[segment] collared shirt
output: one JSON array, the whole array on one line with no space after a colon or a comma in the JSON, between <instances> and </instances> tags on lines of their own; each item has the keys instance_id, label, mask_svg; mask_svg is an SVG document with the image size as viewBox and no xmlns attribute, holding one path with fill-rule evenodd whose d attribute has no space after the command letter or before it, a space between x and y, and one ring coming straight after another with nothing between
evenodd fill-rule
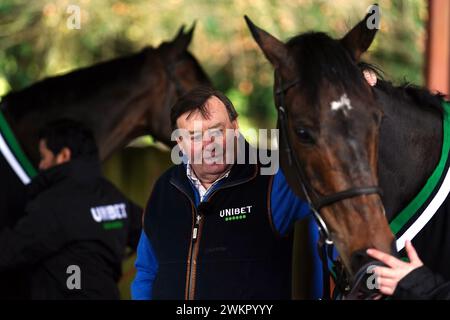
<instances>
[{"instance_id":1,"label":"collared shirt","mask_svg":"<svg viewBox=\"0 0 450 320\"><path fill-rule=\"evenodd\" d=\"M207 188L205 188L201 182L197 177L189 162L186 165L186 174L188 178L191 182L196 190L198 191L200 199L200 202L202 202L204 198L207 194L209 190L210 190L220 181L228 177L231 170L231 168L228 169L225 174L224 174L216 180Z\"/></svg>"}]
</instances>

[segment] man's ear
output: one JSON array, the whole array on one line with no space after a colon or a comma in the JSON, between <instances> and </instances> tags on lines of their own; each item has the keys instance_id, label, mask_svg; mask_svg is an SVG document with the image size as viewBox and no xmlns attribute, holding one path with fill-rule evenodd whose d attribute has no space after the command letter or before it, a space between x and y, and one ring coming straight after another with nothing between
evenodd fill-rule
<instances>
[{"instance_id":1,"label":"man's ear","mask_svg":"<svg viewBox=\"0 0 450 320\"><path fill-rule=\"evenodd\" d=\"M188 137L182 134L178 134L180 135L177 135L175 140L180 150L183 154L187 154L186 153L183 146L185 141L184 140L188 138ZM175 129L178 130L180 129Z\"/></svg>"},{"instance_id":2,"label":"man's ear","mask_svg":"<svg viewBox=\"0 0 450 320\"><path fill-rule=\"evenodd\" d=\"M71 151L68 147L64 147L58 154L56 157L56 164L62 164L71 160Z\"/></svg>"},{"instance_id":3,"label":"man's ear","mask_svg":"<svg viewBox=\"0 0 450 320\"><path fill-rule=\"evenodd\" d=\"M232 121L232 125L235 130L239 130L239 124L237 119L236 119Z\"/></svg>"},{"instance_id":4,"label":"man's ear","mask_svg":"<svg viewBox=\"0 0 450 320\"><path fill-rule=\"evenodd\" d=\"M184 137L181 136L177 137L176 142L180 148L180 150L184 152L183 148L183 144L182 140L183 142L183 138Z\"/></svg>"}]
</instances>

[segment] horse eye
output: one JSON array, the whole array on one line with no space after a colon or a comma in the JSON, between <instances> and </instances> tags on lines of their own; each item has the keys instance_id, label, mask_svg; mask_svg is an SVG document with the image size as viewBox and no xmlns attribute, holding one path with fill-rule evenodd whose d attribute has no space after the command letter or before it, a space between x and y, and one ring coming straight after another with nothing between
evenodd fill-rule
<instances>
[{"instance_id":1,"label":"horse eye","mask_svg":"<svg viewBox=\"0 0 450 320\"><path fill-rule=\"evenodd\" d=\"M314 142L314 140L311 134L308 130L309 129L302 128L298 128L296 131L297 136L302 143L311 144L315 143Z\"/></svg>"}]
</instances>

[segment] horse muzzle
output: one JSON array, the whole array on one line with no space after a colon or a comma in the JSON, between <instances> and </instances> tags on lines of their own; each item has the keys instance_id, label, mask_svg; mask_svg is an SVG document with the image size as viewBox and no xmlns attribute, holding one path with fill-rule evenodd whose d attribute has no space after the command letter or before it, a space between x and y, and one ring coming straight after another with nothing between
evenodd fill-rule
<instances>
[{"instance_id":1,"label":"horse muzzle","mask_svg":"<svg viewBox=\"0 0 450 320\"><path fill-rule=\"evenodd\" d=\"M360 250L352 254L351 263L353 270L358 270L351 278L351 282L349 282L348 291L343 295L343 299L348 300L375 300L380 299L384 296L379 291L377 280L373 269L378 266L386 266L385 264L369 257L364 250ZM391 252L394 256L398 256L398 255L395 249L395 240L392 245ZM360 266L357 268L354 266Z\"/></svg>"},{"instance_id":2,"label":"horse muzzle","mask_svg":"<svg viewBox=\"0 0 450 320\"><path fill-rule=\"evenodd\" d=\"M384 266L383 262L375 261L371 261L363 266L355 273L349 286L349 291L343 295L343 300L376 300L382 298L383 295L379 292L377 284L376 276L372 270L377 266Z\"/></svg>"}]
</instances>

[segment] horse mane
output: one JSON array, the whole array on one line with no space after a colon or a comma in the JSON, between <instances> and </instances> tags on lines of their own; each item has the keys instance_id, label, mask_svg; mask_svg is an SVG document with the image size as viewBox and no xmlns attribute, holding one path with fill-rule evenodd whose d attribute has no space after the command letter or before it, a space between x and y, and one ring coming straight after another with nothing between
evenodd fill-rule
<instances>
[{"instance_id":1,"label":"horse mane","mask_svg":"<svg viewBox=\"0 0 450 320\"><path fill-rule=\"evenodd\" d=\"M385 80L384 71L376 65L365 62L360 62L358 65L361 71L366 70L371 70L377 75L377 82L376 87L391 96L399 97L405 99L410 99L419 106L432 108L441 112L443 112L442 100L444 99L444 94L440 93L431 93L427 88L415 85L407 81L396 87L391 81Z\"/></svg>"}]
</instances>

